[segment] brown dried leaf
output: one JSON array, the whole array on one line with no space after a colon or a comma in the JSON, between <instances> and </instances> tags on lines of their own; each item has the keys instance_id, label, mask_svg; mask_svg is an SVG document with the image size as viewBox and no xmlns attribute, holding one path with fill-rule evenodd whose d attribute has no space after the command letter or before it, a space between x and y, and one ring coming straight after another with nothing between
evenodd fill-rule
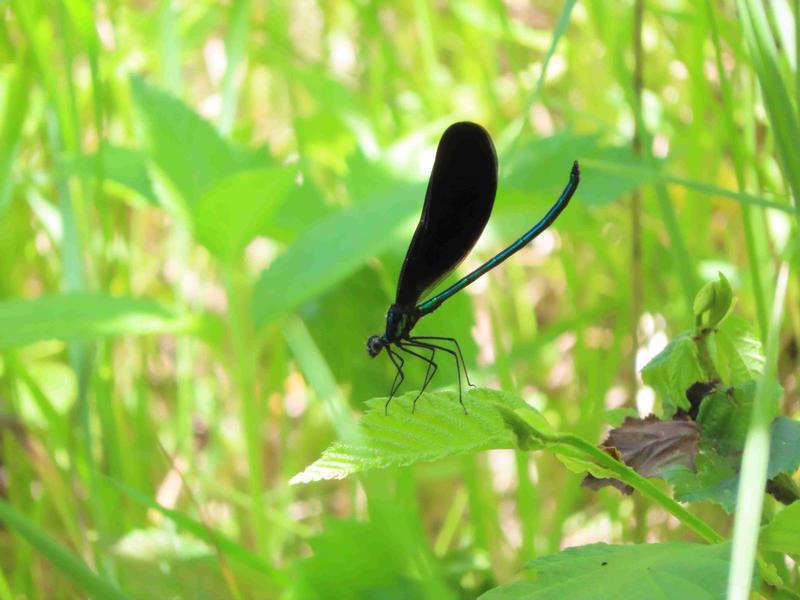
<instances>
[{"instance_id":1,"label":"brown dried leaf","mask_svg":"<svg viewBox=\"0 0 800 600\"><path fill-rule=\"evenodd\" d=\"M700 426L692 420L681 416L669 421L662 421L654 415L650 415L644 419L628 417L620 427L612 429L600 448L613 455L645 477L655 477L664 466L682 465L694 470L700 435ZM632 488L614 479L605 478L600 479L587 474L582 485L596 490L607 485L612 485L624 493L631 494Z\"/></svg>"}]
</instances>

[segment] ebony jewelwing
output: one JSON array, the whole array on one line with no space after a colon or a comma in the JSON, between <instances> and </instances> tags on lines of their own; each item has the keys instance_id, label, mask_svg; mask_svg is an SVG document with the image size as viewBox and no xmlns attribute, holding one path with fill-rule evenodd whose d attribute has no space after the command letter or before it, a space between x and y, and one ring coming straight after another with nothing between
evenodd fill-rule
<instances>
[{"instance_id":1,"label":"ebony jewelwing","mask_svg":"<svg viewBox=\"0 0 800 600\"><path fill-rule=\"evenodd\" d=\"M449 354L455 359L458 375L459 401L466 414L461 394L461 368L471 386L459 344L454 338L427 336L411 336L411 331L420 318L435 311L442 303L517 252L551 225L567 205L579 183L579 167L576 160L573 164L569 181L559 198L542 219L514 243L443 291L419 304L419 300L459 265L477 242L491 214L497 187L497 156L490 136L484 128L472 122L460 122L449 126L440 139L423 206L422 214L406 254L399 278L395 301L387 312L385 334L368 337L367 348L370 357L376 357L384 347L397 371L385 407L385 411L404 379L402 351L428 363L422 387L411 406L414 413L417 401L432 379L438 367L434 360L437 349ZM451 342L455 349L442 346L441 342ZM431 352L429 357L415 350Z\"/></svg>"}]
</instances>

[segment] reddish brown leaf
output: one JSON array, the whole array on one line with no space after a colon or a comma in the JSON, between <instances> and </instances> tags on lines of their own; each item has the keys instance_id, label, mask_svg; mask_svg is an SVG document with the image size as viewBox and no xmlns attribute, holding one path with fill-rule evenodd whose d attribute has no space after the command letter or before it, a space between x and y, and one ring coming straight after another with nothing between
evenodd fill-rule
<instances>
[{"instance_id":1,"label":"reddish brown leaf","mask_svg":"<svg viewBox=\"0 0 800 600\"><path fill-rule=\"evenodd\" d=\"M657 476L664 466L684 465L694 470L694 464L700 438L700 426L691 419L678 417L669 421L662 421L654 415L650 415L644 419L628 417L620 427L612 429L600 448L619 459L645 477ZM600 479L588 474L583 481L583 485L595 490L608 485L612 485L624 493L631 494L632 488L614 479Z\"/></svg>"}]
</instances>

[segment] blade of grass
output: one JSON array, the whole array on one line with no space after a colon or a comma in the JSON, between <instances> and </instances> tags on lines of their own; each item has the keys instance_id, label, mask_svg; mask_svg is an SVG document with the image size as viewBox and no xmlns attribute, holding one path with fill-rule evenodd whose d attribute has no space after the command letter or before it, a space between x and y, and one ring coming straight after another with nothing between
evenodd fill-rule
<instances>
[{"instance_id":1,"label":"blade of grass","mask_svg":"<svg viewBox=\"0 0 800 600\"><path fill-rule=\"evenodd\" d=\"M760 0L737 0L737 4L742 31L753 61L753 65L758 78L777 147L784 176L788 183L794 197L794 207L800 220L800 146L796 143L800 136L800 121L778 64L777 49L772 37L764 7Z\"/></svg>"},{"instance_id":2,"label":"blade of grass","mask_svg":"<svg viewBox=\"0 0 800 600\"><path fill-rule=\"evenodd\" d=\"M50 537L47 533L5 501L0 500L0 520L4 521L7 526L21 536L54 566L79 588L93 597L103 599L122 599L127 598L116 586L90 569L83 561Z\"/></svg>"},{"instance_id":3,"label":"blade of grass","mask_svg":"<svg viewBox=\"0 0 800 600\"><path fill-rule=\"evenodd\" d=\"M744 193L746 189L744 151L742 147L742 137L737 130L733 113L734 107L733 94L730 82L722 62L722 53L717 22L710 0L705 0L706 16L715 52L716 66L721 88L723 113L730 150L739 192ZM765 248L764 232L754 227L750 206L741 203L741 212L752 285L762 343L765 342L767 330L767 311L760 257L757 248Z\"/></svg>"},{"instance_id":4,"label":"blade of grass","mask_svg":"<svg viewBox=\"0 0 800 600\"><path fill-rule=\"evenodd\" d=\"M0 118L0 217L4 212L10 203L12 187L11 169L15 158L28 104L26 100L28 93L28 83L30 69L26 55L19 58L18 63L13 69L8 78L6 95L2 118Z\"/></svg>"},{"instance_id":5,"label":"blade of grass","mask_svg":"<svg viewBox=\"0 0 800 600\"><path fill-rule=\"evenodd\" d=\"M354 442L358 432L346 401L338 387L335 377L319 348L305 324L299 317L292 315L287 317L283 326L283 334L297 361L301 371L319 397L328 416L335 429L340 440Z\"/></svg>"},{"instance_id":6,"label":"blade of grass","mask_svg":"<svg viewBox=\"0 0 800 600\"><path fill-rule=\"evenodd\" d=\"M766 481L770 446L770 427L777 408L772 398L776 377L780 329L784 312L784 302L787 290L789 270L788 263L783 263L778 273L767 339L766 364L758 383L742 458L742 463L734 522L733 545L728 584L728 600L745 600L749 598L755 560Z\"/></svg>"},{"instance_id":7,"label":"blade of grass","mask_svg":"<svg viewBox=\"0 0 800 600\"><path fill-rule=\"evenodd\" d=\"M222 108L219 119L219 129L223 136L227 136L230 132L234 123L240 87L236 80L238 71L247 65L242 65L247 49L247 39L251 10L250 0L235 0L230 9L230 16L227 35L225 40L226 60L226 68L222 83Z\"/></svg>"},{"instance_id":8,"label":"blade of grass","mask_svg":"<svg viewBox=\"0 0 800 600\"><path fill-rule=\"evenodd\" d=\"M550 63L555 51L569 24L572 11L577 0L567 0L564 4L553 31L550 45L543 60L540 73L536 83L524 107L517 118L510 124L497 141L499 160L501 167L501 179L508 174L502 170L502 165L511 163L505 158L511 155L516 147L525 128L531 109L539 97Z\"/></svg>"},{"instance_id":9,"label":"blade of grass","mask_svg":"<svg viewBox=\"0 0 800 600\"><path fill-rule=\"evenodd\" d=\"M657 168L652 167L626 164L598 159L581 159L582 170L594 168L604 172L627 175L641 179L650 184L662 183L669 185L675 185L706 194L732 200L741 204L757 206L772 209L791 214L795 213L790 204L782 203L744 192L738 192L717 186L713 184L664 173Z\"/></svg>"}]
</instances>

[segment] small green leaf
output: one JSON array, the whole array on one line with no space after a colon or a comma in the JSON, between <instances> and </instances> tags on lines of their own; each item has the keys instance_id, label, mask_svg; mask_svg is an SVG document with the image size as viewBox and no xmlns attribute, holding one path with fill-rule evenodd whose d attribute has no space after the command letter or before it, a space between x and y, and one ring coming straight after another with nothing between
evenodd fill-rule
<instances>
[{"instance_id":1,"label":"small green leaf","mask_svg":"<svg viewBox=\"0 0 800 600\"><path fill-rule=\"evenodd\" d=\"M342 479L354 473L374 469L407 466L417 463L437 460L454 455L470 453L493 448L518 448L518 438L495 406L499 404L519 415L529 412L534 413L531 419L537 423L542 417L516 395L488 389L476 389L464 393L463 400L468 413L464 414L455 392L424 393L418 400L415 413L411 414L411 405L418 392L411 392L392 400L388 410L388 414L384 414L385 399L377 398L366 401L369 409L362 419L360 440L350 442L337 442L323 452L322 457L293 478L290 483L302 483L330 479Z\"/></svg>"},{"instance_id":2,"label":"small green leaf","mask_svg":"<svg viewBox=\"0 0 800 600\"><path fill-rule=\"evenodd\" d=\"M740 457L738 452L732 452L728 457L707 446L701 450L696 462L697 472L693 473L689 470L682 467L673 468L664 473L664 478L674 486L675 499L681 501L709 501L717 503L730 513L735 509L739 478L738 472ZM800 465L800 422L786 417L780 417L773 421L771 429L770 451L767 478L771 479L781 474L793 474Z\"/></svg>"},{"instance_id":3,"label":"small green leaf","mask_svg":"<svg viewBox=\"0 0 800 600\"><path fill-rule=\"evenodd\" d=\"M763 551L773 551L796 555L800 555L800 501L796 501L778 513L769 524L763 528L759 537L759 548Z\"/></svg>"},{"instance_id":4,"label":"small green leaf","mask_svg":"<svg viewBox=\"0 0 800 600\"><path fill-rule=\"evenodd\" d=\"M717 388L714 393L703 399L698 415L697 421L702 427L704 440L718 448L723 454L742 449L749 425L756 386L754 381L750 381L744 384L730 388Z\"/></svg>"},{"instance_id":5,"label":"small green leaf","mask_svg":"<svg viewBox=\"0 0 800 600\"><path fill-rule=\"evenodd\" d=\"M682 502L690 502L709 501L720 505L728 512L732 512L735 507L738 482L738 476L733 465L713 450L704 448L698 456L695 463L696 473L685 467L679 466L666 470L663 474L664 478L673 486L673 494L675 499Z\"/></svg>"},{"instance_id":6,"label":"small green leaf","mask_svg":"<svg viewBox=\"0 0 800 600\"><path fill-rule=\"evenodd\" d=\"M772 478L780 474L793 474L800 466L800 421L782 416L773 421L771 429L770 452L767 473L768 478Z\"/></svg>"},{"instance_id":7,"label":"small green leaf","mask_svg":"<svg viewBox=\"0 0 800 600\"><path fill-rule=\"evenodd\" d=\"M719 280L715 282L709 282L700 290L695 298L693 307L698 327L716 328L725 318L733 307L733 293L730 284L722 272L718 272Z\"/></svg>"},{"instance_id":8,"label":"small green leaf","mask_svg":"<svg viewBox=\"0 0 800 600\"><path fill-rule=\"evenodd\" d=\"M594 544L569 548L557 554L542 557L528 563L525 567L535 573L535 581L520 581L493 589L481 596L481 600L559 600L565 598L573 600L595 600L599 598L617 598L629 600L650 600L654 598L665 600L716 600L725 596L730 548L728 544L709 545L669 542L656 544L620 545Z\"/></svg>"},{"instance_id":9,"label":"small green leaf","mask_svg":"<svg viewBox=\"0 0 800 600\"><path fill-rule=\"evenodd\" d=\"M44 296L34 299L22 299L0 302L0 348L25 345L51 339L84 340L107 336L128 334L141 335L192 330L199 322L194 316L176 312L154 301L128 297L116 297L87 293L73 293L61 295Z\"/></svg>"},{"instance_id":10,"label":"small green leaf","mask_svg":"<svg viewBox=\"0 0 800 600\"><path fill-rule=\"evenodd\" d=\"M195 237L219 258L229 261L239 258L245 247L263 228L264 224L286 199L291 190L296 172L293 168L278 167L267 169L243 171L221 179L211 186L193 208L192 215Z\"/></svg>"},{"instance_id":11,"label":"small green leaf","mask_svg":"<svg viewBox=\"0 0 800 600\"><path fill-rule=\"evenodd\" d=\"M699 364L696 345L689 332L684 332L675 337L671 342L642 369L642 377L645 383L653 387L662 402L665 418L675 413L677 409L689 410L690 406L685 394L687 389L694 383L703 379L703 374Z\"/></svg>"},{"instance_id":12,"label":"small green leaf","mask_svg":"<svg viewBox=\"0 0 800 600\"><path fill-rule=\"evenodd\" d=\"M760 341L751 334L749 325L743 318L731 314L720 326L714 335L718 349L718 366L725 381L735 385L758 379L764 368L765 360Z\"/></svg>"},{"instance_id":13,"label":"small green leaf","mask_svg":"<svg viewBox=\"0 0 800 600\"><path fill-rule=\"evenodd\" d=\"M711 308L714 302L715 290L714 282L707 282L700 290L695 297L693 303L693 309L695 316L699 319L702 315L705 312Z\"/></svg>"}]
</instances>

